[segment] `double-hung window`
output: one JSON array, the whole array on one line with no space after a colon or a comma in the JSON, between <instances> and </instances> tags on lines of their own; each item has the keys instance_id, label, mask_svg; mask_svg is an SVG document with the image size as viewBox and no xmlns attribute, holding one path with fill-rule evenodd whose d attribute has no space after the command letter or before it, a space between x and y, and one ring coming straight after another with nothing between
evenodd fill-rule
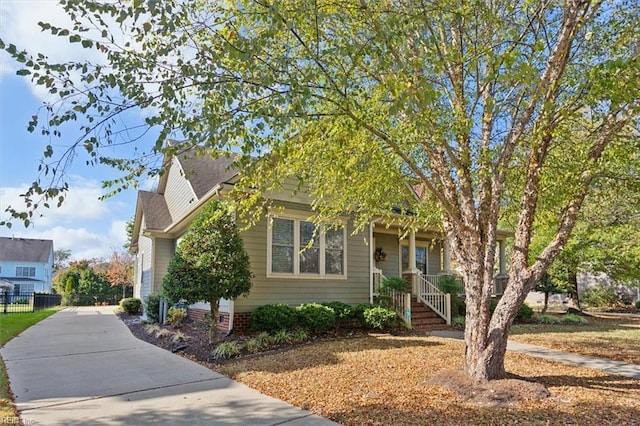
<instances>
[{"instance_id":1,"label":"double-hung window","mask_svg":"<svg viewBox=\"0 0 640 426\"><path fill-rule=\"evenodd\" d=\"M346 278L346 243L345 229L343 223L333 227L318 227L312 222L300 218L278 217L273 217L270 222L269 232L268 263L268 276L294 276L312 278Z\"/></svg>"},{"instance_id":2,"label":"double-hung window","mask_svg":"<svg viewBox=\"0 0 640 426\"><path fill-rule=\"evenodd\" d=\"M36 273L36 268L34 267L25 267L20 266L16 267L16 277L35 277Z\"/></svg>"}]
</instances>

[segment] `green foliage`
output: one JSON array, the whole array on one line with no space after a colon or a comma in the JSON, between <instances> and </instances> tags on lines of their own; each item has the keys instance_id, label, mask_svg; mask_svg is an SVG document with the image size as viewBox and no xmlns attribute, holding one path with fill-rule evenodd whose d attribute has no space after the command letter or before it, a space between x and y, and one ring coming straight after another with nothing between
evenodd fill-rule
<instances>
[{"instance_id":1,"label":"green foliage","mask_svg":"<svg viewBox=\"0 0 640 426\"><path fill-rule=\"evenodd\" d=\"M561 322L561 319L556 316L547 314L545 314L537 317L537 322L541 324L545 324L550 325L557 324Z\"/></svg>"},{"instance_id":2,"label":"green foliage","mask_svg":"<svg viewBox=\"0 0 640 426\"><path fill-rule=\"evenodd\" d=\"M175 307L170 307L167 312L167 321L170 325L177 326L181 324L183 320L187 317L187 310L183 308Z\"/></svg>"},{"instance_id":3,"label":"green foliage","mask_svg":"<svg viewBox=\"0 0 640 426\"><path fill-rule=\"evenodd\" d=\"M158 323L160 314L160 303L161 297L159 293L151 293L144 299L144 310L146 314L148 321L154 323Z\"/></svg>"},{"instance_id":4,"label":"green foliage","mask_svg":"<svg viewBox=\"0 0 640 426\"><path fill-rule=\"evenodd\" d=\"M409 285L405 279L401 277L387 277L382 280L381 287L381 292L386 293L387 291L392 289L401 292L407 292Z\"/></svg>"},{"instance_id":5,"label":"green foliage","mask_svg":"<svg viewBox=\"0 0 640 426\"><path fill-rule=\"evenodd\" d=\"M367 326L364 314L367 310L371 309L378 306L370 303L362 303L355 306L353 312L354 318L357 320L361 327L367 327Z\"/></svg>"},{"instance_id":6,"label":"green foliage","mask_svg":"<svg viewBox=\"0 0 640 426\"><path fill-rule=\"evenodd\" d=\"M211 356L215 359L229 359L237 356L241 354L243 347L241 343L237 341L229 340L231 341L227 341L219 343L213 351Z\"/></svg>"},{"instance_id":7,"label":"green foliage","mask_svg":"<svg viewBox=\"0 0 640 426\"><path fill-rule=\"evenodd\" d=\"M272 341L277 344L287 344L293 341L293 337L292 333L288 330L284 329L282 329L275 332L272 338Z\"/></svg>"},{"instance_id":8,"label":"green foliage","mask_svg":"<svg viewBox=\"0 0 640 426\"><path fill-rule=\"evenodd\" d=\"M460 315L457 315L452 318L451 322L451 326L454 328L459 329L464 329L465 327L466 320L464 316Z\"/></svg>"},{"instance_id":9,"label":"green foliage","mask_svg":"<svg viewBox=\"0 0 640 426\"><path fill-rule=\"evenodd\" d=\"M308 304L303 304L297 307L298 317L305 329L314 334L323 334L336 325L336 314L332 308L315 303L306 303Z\"/></svg>"},{"instance_id":10,"label":"green foliage","mask_svg":"<svg viewBox=\"0 0 640 426\"><path fill-rule=\"evenodd\" d=\"M142 309L142 301L137 298L125 298L120 301L119 305L122 310L128 314L135 315L140 313Z\"/></svg>"},{"instance_id":11,"label":"green foliage","mask_svg":"<svg viewBox=\"0 0 640 426\"><path fill-rule=\"evenodd\" d=\"M306 341L309 337L309 335L306 330L302 329L297 329L292 332L293 341L298 342L302 342Z\"/></svg>"},{"instance_id":12,"label":"green foliage","mask_svg":"<svg viewBox=\"0 0 640 426\"><path fill-rule=\"evenodd\" d=\"M282 329L291 329L296 322L298 318L298 316L296 309L286 304L270 304L257 307L251 314L250 319L250 328L254 331L258 331L275 332Z\"/></svg>"},{"instance_id":13,"label":"green foliage","mask_svg":"<svg viewBox=\"0 0 640 426\"><path fill-rule=\"evenodd\" d=\"M523 303L520 307L517 314L515 321L520 322L529 322L533 318L534 312L532 308L527 304Z\"/></svg>"},{"instance_id":14,"label":"green foliage","mask_svg":"<svg viewBox=\"0 0 640 426\"><path fill-rule=\"evenodd\" d=\"M619 303L619 299L615 292L614 288L612 286L604 285L597 285L586 289L582 294L582 302L591 307L595 307L599 308L613 306Z\"/></svg>"},{"instance_id":15,"label":"green foliage","mask_svg":"<svg viewBox=\"0 0 640 426\"><path fill-rule=\"evenodd\" d=\"M213 199L201 209L192 222L187 233L183 236L174 256L168 266L168 270L163 280L163 293L172 304L182 300L190 304L205 300L211 304L212 318L210 325L210 341L216 341L216 322L218 302L222 298L231 300L250 293L252 275L250 268L249 258L231 211L227 205Z\"/></svg>"},{"instance_id":16,"label":"green foliage","mask_svg":"<svg viewBox=\"0 0 640 426\"><path fill-rule=\"evenodd\" d=\"M117 288L112 288L105 274L101 272L97 272L93 261L85 260L72 262L53 279L52 286L55 292L62 295L62 304L66 306L73 305L93 305L96 303L101 303L116 304L122 296Z\"/></svg>"},{"instance_id":17,"label":"green foliage","mask_svg":"<svg viewBox=\"0 0 640 426\"><path fill-rule=\"evenodd\" d=\"M250 338L252 339L248 339L245 343L245 347L248 352L253 354L262 351L267 347L261 339L255 338Z\"/></svg>"},{"instance_id":18,"label":"green foliage","mask_svg":"<svg viewBox=\"0 0 640 426\"><path fill-rule=\"evenodd\" d=\"M640 309L640 300L639 300L635 302L635 307L636 309Z\"/></svg>"},{"instance_id":19,"label":"green foliage","mask_svg":"<svg viewBox=\"0 0 640 426\"><path fill-rule=\"evenodd\" d=\"M585 325L589 323L589 321L584 317L580 315L572 314L566 314L562 316L561 320L563 323Z\"/></svg>"},{"instance_id":20,"label":"green foliage","mask_svg":"<svg viewBox=\"0 0 640 426\"><path fill-rule=\"evenodd\" d=\"M355 308L351 305L342 302L337 301L325 302L321 304L330 308L334 311L336 318L336 327L343 328L353 326L354 320L356 316Z\"/></svg>"},{"instance_id":21,"label":"green foliage","mask_svg":"<svg viewBox=\"0 0 640 426\"><path fill-rule=\"evenodd\" d=\"M456 297L458 294L463 292L463 288L462 281L457 277L453 275L442 275L438 280L438 286L441 291L446 294L451 294Z\"/></svg>"},{"instance_id":22,"label":"green foliage","mask_svg":"<svg viewBox=\"0 0 640 426\"><path fill-rule=\"evenodd\" d=\"M377 306L372 308L366 309L363 313L364 320L367 327L369 328L381 330L387 330L398 326L399 319L395 311L379 306Z\"/></svg>"}]
</instances>

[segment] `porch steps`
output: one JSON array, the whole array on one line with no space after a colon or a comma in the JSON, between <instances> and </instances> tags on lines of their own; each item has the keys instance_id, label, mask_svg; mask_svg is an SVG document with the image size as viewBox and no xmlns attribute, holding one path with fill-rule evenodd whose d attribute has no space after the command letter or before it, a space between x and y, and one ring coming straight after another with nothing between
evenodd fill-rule
<instances>
[{"instance_id":1,"label":"porch steps","mask_svg":"<svg viewBox=\"0 0 640 426\"><path fill-rule=\"evenodd\" d=\"M445 323L447 322L427 306L420 302L418 302L416 297L412 297L411 306L411 323L413 331L424 332L439 330L451 330L452 328Z\"/></svg>"}]
</instances>

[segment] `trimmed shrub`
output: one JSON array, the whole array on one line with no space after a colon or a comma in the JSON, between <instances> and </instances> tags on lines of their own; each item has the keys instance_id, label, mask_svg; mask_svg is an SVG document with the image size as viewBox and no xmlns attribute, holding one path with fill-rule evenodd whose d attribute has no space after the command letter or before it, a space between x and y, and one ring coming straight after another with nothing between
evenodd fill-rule
<instances>
[{"instance_id":1,"label":"trimmed shrub","mask_svg":"<svg viewBox=\"0 0 640 426\"><path fill-rule=\"evenodd\" d=\"M160 294L156 293L150 293L145 300L144 306L147 317L149 321L155 323L159 322L160 297Z\"/></svg>"},{"instance_id":2,"label":"trimmed shrub","mask_svg":"<svg viewBox=\"0 0 640 426\"><path fill-rule=\"evenodd\" d=\"M520 322L529 322L533 318L534 312L532 308L527 304L523 303L519 309L517 315L515 319L515 321Z\"/></svg>"},{"instance_id":3,"label":"trimmed shrub","mask_svg":"<svg viewBox=\"0 0 640 426\"><path fill-rule=\"evenodd\" d=\"M142 308L142 303L140 299L136 298L125 298L120 301L119 305L122 310L128 314L135 315L140 313Z\"/></svg>"},{"instance_id":4,"label":"trimmed shrub","mask_svg":"<svg viewBox=\"0 0 640 426\"><path fill-rule=\"evenodd\" d=\"M582 316L574 314L566 314L562 316L561 320L563 323L570 324L583 324L585 325L589 323L587 319Z\"/></svg>"},{"instance_id":5,"label":"trimmed shrub","mask_svg":"<svg viewBox=\"0 0 640 426\"><path fill-rule=\"evenodd\" d=\"M395 311L379 306L367 309L363 313L365 324L368 328L382 330L387 330L398 325L398 321L399 319Z\"/></svg>"},{"instance_id":6,"label":"trimmed shrub","mask_svg":"<svg viewBox=\"0 0 640 426\"><path fill-rule=\"evenodd\" d=\"M466 324L466 321L465 316L459 315L453 317L451 321L451 325L453 328L460 329L464 329Z\"/></svg>"},{"instance_id":7,"label":"trimmed shrub","mask_svg":"<svg viewBox=\"0 0 640 426\"><path fill-rule=\"evenodd\" d=\"M177 326L182 323L182 321L186 318L187 314L187 310L183 308L172 307L168 309L167 316L167 321L170 325Z\"/></svg>"},{"instance_id":8,"label":"trimmed shrub","mask_svg":"<svg viewBox=\"0 0 640 426\"><path fill-rule=\"evenodd\" d=\"M298 318L296 309L286 304L270 304L260 306L253 311L250 317L250 328L254 331L258 331L275 332L279 330L292 328L297 321Z\"/></svg>"},{"instance_id":9,"label":"trimmed shrub","mask_svg":"<svg viewBox=\"0 0 640 426\"><path fill-rule=\"evenodd\" d=\"M334 311L332 308L316 303L308 303L300 305L296 308L300 320L304 328L311 333L316 334L321 334L325 333L330 329L336 325L336 316Z\"/></svg>"},{"instance_id":10,"label":"trimmed shrub","mask_svg":"<svg viewBox=\"0 0 640 426\"><path fill-rule=\"evenodd\" d=\"M441 291L446 294L451 294L455 296L463 291L463 286L460 280L456 276L450 275L442 275L438 280L438 286Z\"/></svg>"},{"instance_id":11,"label":"trimmed shrub","mask_svg":"<svg viewBox=\"0 0 640 426\"><path fill-rule=\"evenodd\" d=\"M353 317L355 313L354 307L348 304L338 301L333 301L331 302L326 302L320 303L323 305L333 309L336 317L336 321L341 322L339 321L347 320Z\"/></svg>"},{"instance_id":12,"label":"trimmed shrub","mask_svg":"<svg viewBox=\"0 0 640 426\"><path fill-rule=\"evenodd\" d=\"M367 327L366 321L364 316L364 312L375 307L376 307L376 305L369 303L363 303L356 305L353 309L353 315L354 317L363 328Z\"/></svg>"},{"instance_id":13,"label":"trimmed shrub","mask_svg":"<svg viewBox=\"0 0 640 426\"><path fill-rule=\"evenodd\" d=\"M560 318L557 317L553 315L544 314L537 317L537 322L541 324L557 324L561 322Z\"/></svg>"},{"instance_id":14,"label":"trimmed shrub","mask_svg":"<svg viewBox=\"0 0 640 426\"><path fill-rule=\"evenodd\" d=\"M606 285L596 285L598 286L591 287L585 290L582 294L581 300L585 304L591 307L601 308L615 305L619 303L619 297L617 296L613 287Z\"/></svg>"}]
</instances>

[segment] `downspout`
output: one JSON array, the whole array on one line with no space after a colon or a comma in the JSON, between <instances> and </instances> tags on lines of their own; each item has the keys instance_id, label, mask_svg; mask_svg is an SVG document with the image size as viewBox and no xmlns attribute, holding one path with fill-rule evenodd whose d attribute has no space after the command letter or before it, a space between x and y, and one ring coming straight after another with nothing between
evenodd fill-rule
<instances>
[{"instance_id":1,"label":"downspout","mask_svg":"<svg viewBox=\"0 0 640 426\"><path fill-rule=\"evenodd\" d=\"M370 253L369 260L370 272L369 276L370 280L370 299L369 303L373 303L374 283L374 271L373 258L374 254L373 239L373 235L374 221L372 220L369 225L369 243Z\"/></svg>"},{"instance_id":2,"label":"downspout","mask_svg":"<svg viewBox=\"0 0 640 426\"><path fill-rule=\"evenodd\" d=\"M228 333L230 336L233 332L234 322L234 315L235 311L234 306L234 300L229 300L229 314L228 312L229 318L229 322Z\"/></svg>"}]
</instances>

